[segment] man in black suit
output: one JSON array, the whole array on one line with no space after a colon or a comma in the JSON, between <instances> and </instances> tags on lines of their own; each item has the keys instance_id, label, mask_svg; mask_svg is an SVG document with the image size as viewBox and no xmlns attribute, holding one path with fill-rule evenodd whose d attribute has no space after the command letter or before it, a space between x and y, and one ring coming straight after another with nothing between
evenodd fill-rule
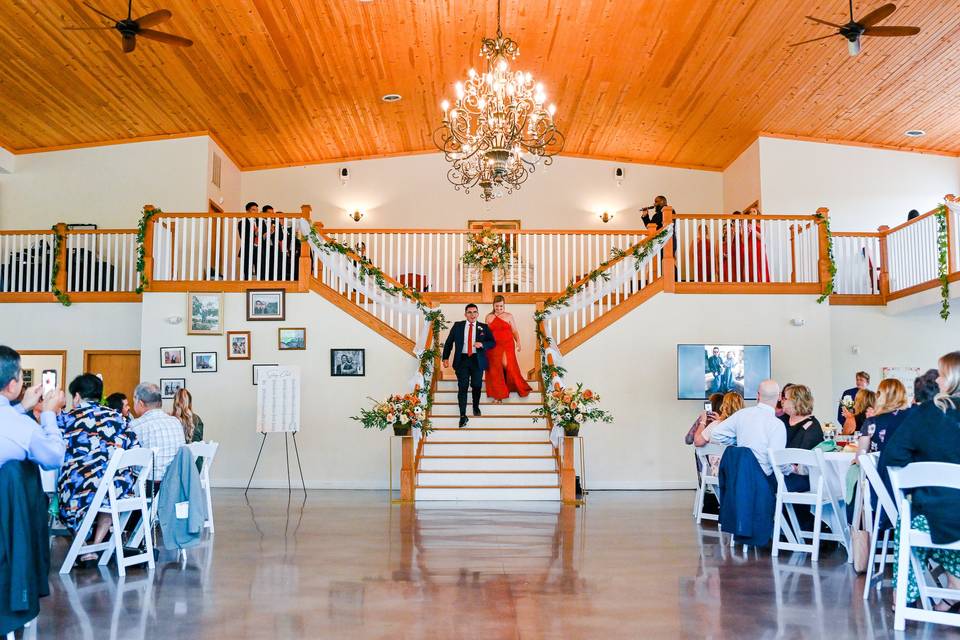
<instances>
[{"instance_id":1,"label":"man in black suit","mask_svg":"<svg viewBox=\"0 0 960 640\"><path fill-rule=\"evenodd\" d=\"M653 207L654 211L653 215L646 213L642 214L641 219L645 226L647 225L654 224L658 232L664 226L663 217L663 208L667 206L667 200L664 195L659 195L655 198ZM649 211L650 207L642 209L640 211Z\"/></svg>"},{"instance_id":2,"label":"man in black suit","mask_svg":"<svg viewBox=\"0 0 960 640\"><path fill-rule=\"evenodd\" d=\"M450 355L453 350L453 366L458 380L459 428L464 427L468 421L466 414L467 394L468 385L472 390L474 416L481 416L479 407L484 371L489 367L485 351L494 348L496 343L492 333L486 324L477 321L479 313L477 306L472 303L465 306L465 320L456 322L451 329L445 342L442 357L444 369L450 366Z\"/></svg>"},{"instance_id":3,"label":"man in black suit","mask_svg":"<svg viewBox=\"0 0 960 640\"><path fill-rule=\"evenodd\" d=\"M262 221L258 218L244 217L237 224L237 232L239 237L237 258L240 262L240 269L241 279L246 280L252 279L253 272L259 270L259 262L261 253L260 246L260 239L262 228ZM248 202L245 207L245 212L249 215L255 215L261 213L257 202Z\"/></svg>"}]
</instances>

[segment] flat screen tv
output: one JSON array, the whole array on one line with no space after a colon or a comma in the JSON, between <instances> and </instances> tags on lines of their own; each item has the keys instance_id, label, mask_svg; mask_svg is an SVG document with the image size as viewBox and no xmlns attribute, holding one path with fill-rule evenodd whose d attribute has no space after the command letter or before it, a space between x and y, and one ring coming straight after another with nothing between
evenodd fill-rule
<instances>
[{"instance_id":1,"label":"flat screen tv","mask_svg":"<svg viewBox=\"0 0 960 640\"><path fill-rule=\"evenodd\" d=\"M705 400L713 393L739 392L745 399L756 399L758 384L771 376L771 350L769 345L736 345L711 343L707 344L677 344L678 400Z\"/></svg>"}]
</instances>

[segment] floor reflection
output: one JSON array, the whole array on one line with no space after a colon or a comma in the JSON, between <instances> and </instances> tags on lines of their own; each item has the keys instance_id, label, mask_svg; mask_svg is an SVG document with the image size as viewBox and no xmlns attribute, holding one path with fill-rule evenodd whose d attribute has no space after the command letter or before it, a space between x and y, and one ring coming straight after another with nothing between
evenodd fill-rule
<instances>
[{"instance_id":1,"label":"floor reflection","mask_svg":"<svg viewBox=\"0 0 960 640\"><path fill-rule=\"evenodd\" d=\"M784 554L775 560L766 552L729 546L712 522L698 527L690 517L688 492L595 493L588 507L578 509L545 503L388 505L384 493L256 491L246 501L241 491L216 492L217 535L183 557L164 551L154 571L131 567L125 579L118 578L114 567L78 569L68 576L51 575L52 596L44 600L38 626L29 631L38 637L64 639L225 638L487 638L748 638L893 637L889 587L866 603L861 598L862 582L840 552L825 550L815 565L807 554ZM958 630L917 626L910 628L909 637L959 638ZM53 541L53 567L67 550L64 539Z\"/></svg>"}]
</instances>

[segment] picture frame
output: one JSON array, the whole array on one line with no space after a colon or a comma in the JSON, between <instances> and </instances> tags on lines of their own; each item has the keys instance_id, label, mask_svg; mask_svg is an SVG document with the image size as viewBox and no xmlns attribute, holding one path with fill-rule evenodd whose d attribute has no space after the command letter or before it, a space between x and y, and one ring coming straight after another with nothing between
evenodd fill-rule
<instances>
[{"instance_id":1,"label":"picture frame","mask_svg":"<svg viewBox=\"0 0 960 640\"><path fill-rule=\"evenodd\" d=\"M246 292L246 320L251 321L285 321L285 289L251 289Z\"/></svg>"},{"instance_id":2,"label":"picture frame","mask_svg":"<svg viewBox=\"0 0 960 640\"><path fill-rule=\"evenodd\" d=\"M35 374L34 369L31 368L27 369L22 369L23 387L26 388L33 386L34 382L34 376Z\"/></svg>"},{"instance_id":3,"label":"picture frame","mask_svg":"<svg viewBox=\"0 0 960 640\"><path fill-rule=\"evenodd\" d=\"M251 333L248 331L227 331L227 360L249 360L251 357Z\"/></svg>"},{"instance_id":4,"label":"picture frame","mask_svg":"<svg viewBox=\"0 0 960 640\"><path fill-rule=\"evenodd\" d=\"M185 346L177 347L160 347L160 368L178 368L186 366L186 353Z\"/></svg>"},{"instance_id":5,"label":"picture frame","mask_svg":"<svg viewBox=\"0 0 960 640\"><path fill-rule=\"evenodd\" d=\"M191 352L191 371L194 373L215 373L217 370L217 352Z\"/></svg>"},{"instance_id":6,"label":"picture frame","mask_svg":"<svg viewBox=\"0 0 960 640\"><path fill-rule=\"evenodd\" d=\"M161 378L160 383L161 395L162 399L173 399L178 391L186 386L184 378Z\"/></svg>"},{"instance_id":7,"label":"picture frame","mask_svg":"<svg viewBox=\"0 0 960 640\"><path fill-rule=\"evenodd\" d=\"M224 331L223 317L224 297L222 292L189 292L187 296L187 314L188 322L187 335L222 335Z\"/></svg>"},{"instance_id":8,"label":"picture frame","mask_svg":"<svg viewBox=\"0 0 960 640\"><path fill-rule=\"evenodd\" d=\"M285 350L306 350L306 327L300 327L298 328L278 328L278 349L282 351Z\"/></svg>"},{"instance_id":9,"label":"picture frame","mask_svg":"<svg viewBox=\"0 0 960 640\"><path fill-rule=\"evenodd\" d=\"M365 376L365 349L359 348L340 348L330 350L331 358L331 369L330 373L331 377L358 377Z\"/></svg>"},{"instance_id":10,"label":"picture frame","mask_svg":"<svg viewBox=\"0 0 960 640\"><path fill-rule=\"evenodd\" d=\"M261 375L263 371L269 368L279 367L279 364L273 363L275 364L252 364L252 383L255 387L259 384L259 380Z\"/></svg>"}]
</instances>

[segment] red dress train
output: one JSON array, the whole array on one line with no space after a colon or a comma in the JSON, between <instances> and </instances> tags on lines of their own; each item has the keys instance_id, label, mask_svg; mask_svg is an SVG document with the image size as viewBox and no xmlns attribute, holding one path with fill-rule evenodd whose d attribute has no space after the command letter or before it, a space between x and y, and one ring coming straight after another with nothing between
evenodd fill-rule
<instances>
[{"instance_id":1,"label":"red dress train","mask_svg":"<svg viewBox=\"0 0 960 640\"><path fill-rule=\"evenodd\" d=\"M531 390L520 369L516 356L514 337L511 325L497 316L488 325L492 332L496 341L496 346L487 352L488 366L485 376L487 396L498 400L506 399L511 392L516 392L521 397L526 397Z\"/></svg>"}]
</instances>

